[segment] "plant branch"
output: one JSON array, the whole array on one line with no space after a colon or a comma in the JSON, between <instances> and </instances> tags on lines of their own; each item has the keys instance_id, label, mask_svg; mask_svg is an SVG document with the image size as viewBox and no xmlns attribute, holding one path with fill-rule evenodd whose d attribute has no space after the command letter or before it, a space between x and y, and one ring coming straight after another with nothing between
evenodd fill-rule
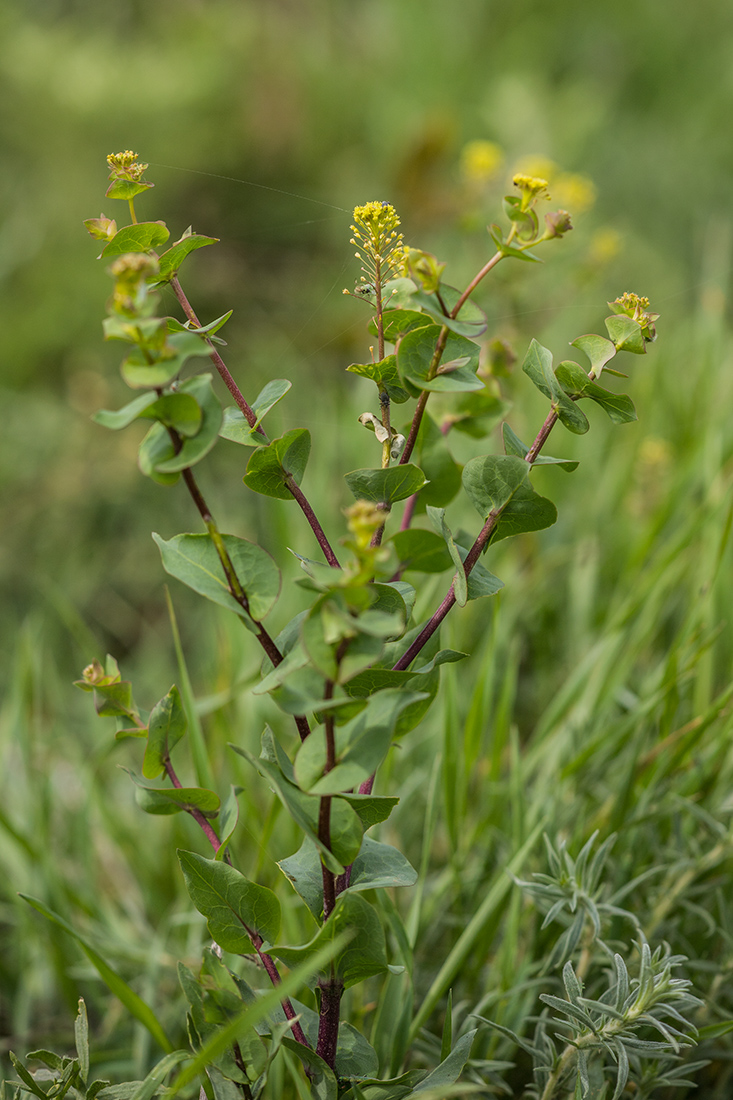
<instances>
[{"instance_id":1,"label":"plant branch","mask_svg":"<svg viewBox=\"0 0 733 1100\"><path fill-rule=\"evenodd\" d=\"M451 318L455 319L466 301L480 283L485 277L501 260L504 254L498 251L477 274L471 281L461 295L450 313Z\"/></svg>"},{"instance_id":2,"label":"plant branch","mask_svg":"<svg viewBox=\"0 0 733 1100\"><path fill-rule=\"evenodd\" d=\"M456 602L453 581L449 590L437 610L411 645L393 667L394 671L406 670L441 624ZM467 579L492 535L503 510L499 510L490 512L481 531L469 551L463 563L464 571ZM557 420L557 415L553 410L547 417L525 458L529 465L533 464L541 450Z\"/></svg>"},{"instance_id":3,"label":"plant branch","mask_svg":"<svg viewBox=\"0 0 733 1100\"><path fill-rule=\"evenodd\" d=\"M200 810L194 807L186 806L186 810L197 823L205 834L216 854L221 846L221 841L216 832ZM178 789L182 789L182 784L179 779L169 758L164 759L164 765L166 773L173 786ZM227 862L232 862L226 854Z\"/></svg>"},{"instance_id":4,"label":"plant branch","mask_svg":"<svg viewBox=\"0 0 733 1100\"><path fill-rule=\"evenodd\" d=\"M206 342L211 350L210 357L219 374L236 403L252 428L254 428L257 421L256 415L254 411L245 399L223 360L210 339L205 337ZM203 327L183 290L176 275L169 282L183 310L190 322L198 328ZM264 430L258 426L257 431L265 436Z\"/></svg>"},{"instance_id":5,"label":"plant branch","mask_svg":"<svg viewBox=\"0 0 733 1100\"><path fill-rule=\"evenodd\" d=\"M255 636L274 667L283 661L283 656L276 644L262 623L251 617L249 609L249 602L229 556L218 528L198 486L190 467L182 471L184 481L207 529L217 552L232 596L238 602L257 629ZM301 740L305 740L311 731L305 716L295 714L294 719ZM172 439L179 449L181 442L177 432L169 428Z\"/></svg>"},{"instance_id":6,"label":"plant branch","mask_svg":"<svg viewBox=\"0 0 733 1100\"><path fill-rule=\"evenodd\" d=\"M336 876L321 860L324 902L324 923L330 916L334 908L336 900ZM331 850L330 821L332 796L322 796L319 803L318 836L320 841L329 851ZM326 762L324 768L324 775L331 771L335 764L335 745L334 722L332 712L326 712L324 724L326 747ZM328 680L325 685L324 700L329 700L333 697L334 681Z\"/></svg>"},{"instance_id":7,"label":"plant branch","mask_svg":"<svg viewBox=\"0 0 733 1100\"><path fill-rule=\"evenodd\" d=\"M286 486L291 493L303 512L314 533L320 547L329 565L335 568L340 568L339 562L312 507L291 475L287 475Z\"/></svg>"}]
</instances>

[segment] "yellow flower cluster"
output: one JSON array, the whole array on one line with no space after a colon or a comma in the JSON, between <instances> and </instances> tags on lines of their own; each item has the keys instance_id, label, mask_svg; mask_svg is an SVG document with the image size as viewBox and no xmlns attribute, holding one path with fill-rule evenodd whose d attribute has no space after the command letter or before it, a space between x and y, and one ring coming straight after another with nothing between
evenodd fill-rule
<instances>
[{"instance_id":1,"label":"yellow flower cluster","mask_svg":"<svg viewBox=\"0 0 733 1100\"><path fill-rule=\"evenodd\" d=\"M502 167L504 160L503 150L495 143L485 140L474 140L467 143L461 151L460 166L462 176L470 182L481 183L487 182L496 176Z\"/></svg>"},{"instance_id":2,"label":"yellow flower cluster","mask_svg":"<svg viewBox=\"0 0 733 1100\"><path fill-rule=\"evenodd\" d=\"M356 257L362 261L364 274L361 278L362 283L377 283L381 284L404 273L407 250L403 242L402 234L399 230L400 220L393 206L386 202L373 201L354 209L354 224L350 227L356 236L349 242L357 247Z\"/></svg>"},{"instance_id":3,"label":"yellow flower cluster","mask_svg":"<svg viewBox=\"0 0 733 1100\"><path fill-rule=\"evenodd\" d=\"M109 178L127 180L134 182L139 182L149 165L137 161L138 154L130 150L126 150L120 153L108 154L106 159L111 170Z\"/></svg>"},{"instance_id":4,"label":"yellow flower cluster","mask_svg":"<svg viewBox=\"0 0 733 1100\"><path fill-rule=\"evenodd\" d=\"M584 212L594 205L596 198L596 189L592 179L579 173L561 172L555 162L544 156L531 155L522 158L517 162L516 172L524 176L543 178L552 190L553 199L576 215Z\"/></svg>"},{"instance_id":5,"label":"yellow flower cluster","mask_svg":"<svg viewBox=\"0 0 733 1100\"><path fill-rule=\"evenodd\" d=\"M614 303L622 307L622 311L629 316L633 316L649 309L649 299L643 296L639 296L632 292L624 292L623 295L614 300Z\"/></svg>"}]
</instances>

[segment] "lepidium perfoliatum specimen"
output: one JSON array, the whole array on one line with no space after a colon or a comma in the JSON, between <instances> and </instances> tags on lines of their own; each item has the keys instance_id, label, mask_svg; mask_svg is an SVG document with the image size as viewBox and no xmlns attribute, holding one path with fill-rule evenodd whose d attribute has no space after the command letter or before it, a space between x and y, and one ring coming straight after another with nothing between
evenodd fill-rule
<instances>
[{"instance_id":1,"label":"lepidium perfoliatum specimen","mask_svg":"<svg viewBox=\"0 0 733 1100\"><path fill-rule=\"evenodd\" d=\"M295 737L285 745L266 727L259 758L235 744L303 833L301 847L280 864L284 876L319 928L309 943L283 942L280 901L273 891L247 879L233 864L228 847L237 825L237 789L221 803L200 743L193 745L199 786L183 788L173 761L186 731L186 710L175 685L147 713L139 709L113 658L87 667L78 686L93 694L98 713L117 719L118 735L145 741L140 775L132 775L141 808L151 814L185 812L195 821L209 848L178 853L190 900L205 918L216 948L206 952L200 976L180 966L193 1054L171 1085L176 1092L203 1073L218 1100L266 1095L269 1069L282 1052L302 1062L303 1087L324 1098L449 1096L469 1060L475 1029L453 1042L447 1028L439 1065L384 1080L409 1063L409 1039L436 1001L414 1013L408 998L400 1021L380 1013L369 1040L341 1015L344 990L368 979L376 998L406 961L388 950L378 892L413 885L418 875L398 849L371 838L368 830L389 816L398 796L372 793L374 779L392 744L419 724L437 695L440 665L466 656L439 646L439 627L454 605L493 596L503 585L479 559L498 540L549 527L556 520L556 507L532 487L533 466L551 463L570 473L577 463L543 454L555 425L578 435L590 429L582 403L593 400L619 425L636 419L633 401L598 384L618 354L643 355L656 333L647 300L627 292L611 303L605 335L581 335L571 342L584 361L554 364L551 352L532 340L522 370L550 404L534 439L524 443L505 422L502 454L478 453L461 469L448 450L451 431L463 432L481 444L496 423L496 401L477 368L487 320L472 295L502 261L540 262L535 252L572 229L563 210L537 215L548 196L545 180L519 175L503 207L509 224L489 228L494 251L462 291L444 281L444 262L403 242L398 214L388 202L371 201L354 210L351 241L361 267L353 308L371 310L372 357L346 369L375 383L375 402L360 418L364 433L364 467L344 474L355 503L346 510L344 530L326 534L302 487L312 442L305 425L271 440L264 425L267 414L291 390L291 381L273 378L254 398L247 393L246 369L231 372L222 358L220 332L231 312L202 324L182 288L178 273L193 251L216 242L189 229L171 247L165 222L137 220L135 201L152 186L134 152L110 154L107 199L123 201L131 223L120 228L105 215L87 222L113 282L103 334L126 347L120 371L134 398L120 410L97 412L98 424L117 431L142 418L152 423L139 448L139 470L159 486L184 485L203 529L166 540L154 533L165 571L203 596L233 612L263 651L262 678L255 690L287 714ZM245 491L296 503L313 535L313 557L300 559L311 605L289 621L277 562L258 544L220 531L194 469L223 437L246 450ZM650 979L641 976L637 993L618 967L614 994L595 1007L581 1001L578 982L566 974L569 1018L581 1026L577 1060L565 1053L543 1063L543 1097L549 1097L577 1063L583 1096L594 1042L619 1049L618 1013L642 1001ZM412 620L417 591L426 574L453 573L443 598L425 622ZM473 535L454 531L446 509L463 492L479 514ZM235 972L237 955L258 958L271 990L254 990ZM158 288L169 284L182 310L182 319L160 316ZM223 409L212 382L212 365L234 402ZM414 526L418 502L424 506L429 526ZM308 1006L294 999L306 984L313 989ZM128 1007L151 1026L143 1007L128 998ZM645 975L658 965L642 954Z\"/></svg>"}]
</instances>

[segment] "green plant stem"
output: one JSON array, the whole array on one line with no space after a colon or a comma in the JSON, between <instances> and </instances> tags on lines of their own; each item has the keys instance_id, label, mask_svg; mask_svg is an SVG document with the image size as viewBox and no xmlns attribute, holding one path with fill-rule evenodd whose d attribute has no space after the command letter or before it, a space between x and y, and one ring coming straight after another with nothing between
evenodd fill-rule
<instances>
[{"instance_id":1,"label":"green plant stem","mask_svg":"<svg viewBox=\"0 0 733 1100\"><path fill-rule=\"evenodd\" d=\"M450 314L451 318L455 319L466 301L480 283L485 277L501 260L504 254L498 251L477 274L468 285L457 301ZM515 227L513 225L506 243L508 243L513 239Z\"/></svg>"},{"instance_id":2,"label":"green plant stem","mask_svg":"<svg viewBox=\"0 0 733 1100\"><path fill-rule=\"evenodd\" d=\"M210 511L202 495L190 467L182 471L184 481L216 548L231 593L257 628L256 638L275 667L282 662L283 656L271 636L262 624L250 616L249 603ZM311 731L308 722L304 715L295 715L294 720L301 740L305 740ZM180 437L173 429L169 429L172 438L179 449L181 444Z\"/></svg>"},{"instance_id":3,"label":"green plant stem","mask_svg":"<svg viewBox=\"0 0 733 1100\"><path fill-rule=\"evenodd\" d=\"M277 986L282 982L275 963L271 956L261 950L263 939L256 931L245 925L245 929L273 985ZM221 841L217 833L199 810L193 807L186 807L187 811L199 825L209 841L215 853L220 849ZM307 1040L297 1019L297 1015L289 998L285 998L282 1003L283 1010L287 1019L296 1021L292 1029L293 1035L297 1041L309 1046ZM164 765L167 776L175 788L181 789L182 785L169 758L165 758ZM232 863L229 852L225 852L224 858L228 864Z\"/></svg>"},{"instance_id":4,"label":"green plant stem","mask_svg":"<svg viewBox=\"0 0 733 1100\"><path fill-rule=\"evenodd\" d=\"M436 611L415 640L393 667L394 671L406 670L440 625L456 602L453 581L449 590ZM467 579L493 533L503 510L499 509L489 513L484 525L464 560L463 567ZM557 414L553 410L548 416L524 459L530 466L535 461L557 420Z\"/></svg>"},{"instance_id":5,"label":"green plant stem","mask_svg":"<svg viewBox=\"0 0 733 1100\"><path fill-rule=\"evenodd\" d=\"M332 1069L334 1068L337 1049L340 1013L340 1004L344 989L343 984L336 979L333 964L331 964L329 980L325 981L319 981L320 997L319 1028L316 1052Z\"/></svg>"},{"instance_id":6,"label":"green plant stem","mask_svg":"<svg viewBox=\"0 0 733 1100\"><path fill-rule=\"evenodd\" d=\"M311 506L300 489L290 477L287 486L304 513L329 564L338 569L339 563ZM253 429L257 422L256 414L244 397L219 353L210 340L206 338L207 343L211 349L211 359L230 393L250 425ZM174 276L171 280L171 286L187 318L198 328L202 327L200 322L181 286L178 278ZM263 436L263 444L268 439L262 425L257 425L257 432Z\"/></svg>"},{"instance_id":7,"label":"green plant stem","mask_svg":"<svg viewBox=\"0 0 733 1100\"><path fill-rule=\"evenodd\" d=\"M206 342L211 350L210 357L219 374L236 403L252 428L257 424L257 418L254 411L245 399L223 360L210 339L205 337ZM189 321L198 328L203 327L183 290L177 277L175 275L170 281L171 287ZM264 430L260 426L256 429L266 438Z\"/></svg>"},{"instance_id":8,"label":"green plant stem","mask_svg":"<svg viewBox=\"0 0 733 1100\"><path fill-rule=\"evenodd\" d=\"M336 900L336 875L321 861L324 902L324 923L329 917L334 908ZM330 824L331 806L332 800L331 796L323 796L320 800L319 807L318 836L321 843L330 851L331 849ZM326 760L324 768L324 775L332 770L336 763L335 745L334 722L332 713L328 712L324 722L324 727L326 747ZM324 697L325 702L333 698L334 682L328 679L325 686Z\"/></svg>"},{"instance_id":9,"label":"green plant stem","mask_svg":"<svg viewBox=\"0 0 733 1100\"><path fill-rule=\"evenodd\" d=\"M201 811L194 807L186 807L186 810L197 823L205 834L216 854L221 845L221 841L218 835ZM178 789L182 789L182 784L177 775L169 758L165 759L164 764L165 770L168 777L173 786ZM227 852L224 859L231 863L231 860Z\"/></svg>"}]
</instances>

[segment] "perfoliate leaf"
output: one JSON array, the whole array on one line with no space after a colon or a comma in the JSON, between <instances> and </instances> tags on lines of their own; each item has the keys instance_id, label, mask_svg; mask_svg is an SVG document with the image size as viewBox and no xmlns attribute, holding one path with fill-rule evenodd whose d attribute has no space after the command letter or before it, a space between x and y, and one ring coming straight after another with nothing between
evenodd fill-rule
<instances>
[{"instance_id":1,"label":"perfoliate leaf","mask_svg":"<svg viewBox=\"0 0 733 1100\"><path fill-rule=\"evenodd\" d=\"M350 372L374 381L380 389L386 389L391 401L398 403L404 403L410 395L400 386L400 378L397 368L395 355L391 354L378 363L360 364L351 364L346 369ZM399 313L403 311L394 311Z\"/></svg>"},{"instance_id":2,"label":"perfoliate leaf","mask_svg":"<svg viewBox=\"0 0 733 1100\"><path fill-rule=\"evenodd\" d=\"M441 359L441 363L465 359L467 363L448 373L440 373L440 366L433 377L428 378L441 329L437 324L410 330L399 341L397 352L397 361L401 378L419 390L442 392L458 392L484 389L483 383L476 375L479 350L478 345L462 336L450 335Z\"/></svg>"},{"instance_id":3,"label":"perfoliate leaf","mask_svg":"<svg viewBox=\"0 0 733 1100\"><path fill-rule=\"evenodd\" d=\"M524 460L516 456L485 456L471 459L464 468L463 479L464 488L480 515L486 520L491 512L500 516L492 538L494 542L519 533L543 529L553 524L558 516L555 507L549 500L538 495L531 486L528 477L530 468Z\"/></svg>"},{"instance_id":4,"label":"perfoliate leaf","mask_svg":"<svg viewBox=\"0 0 733 1100\"><path fill-rule=\"evenodd\" d=\"M127 253L142 252L153 250L168 240L170 233L164 223L158 221L138 223L121 228L102 251L101 256L106 259Z\"/></svg>"},{"instance_id":5,"label":"perfoliate leaf","mask_svg":"<svg viewBox=\"0 0 733 1100\"><path fill-rule=\"evenodd\" d=\"M142 769L143 778L154 779L164 773L171 751L184 735L186 728L185 712L178 689L174 685L151 711L148 726L148 739Z\"/></svg>"},{"instance_id":6,"label":"perfoliate leaf","mask_svg":"<svg viewBox=\"0 0 733 1100\"><path fill-rule=\"evenodd\" d=\"M417 879L417 872L402 853L390 845L378 842L365 835L359 854L353 864L348 889L353 892L371 889L393 888L403 886L413 886Z\"/></svg>"},{"instance_id":7,"label":"perfoliate leaf","mask_svg":"<svg viewBox=\"0 0 733 1100\"><path fill-rule=\"evenodd\" d=\"M265 446L261 447L250 457L246 473L243 479L247 486L260 494L286 500L293 499L292 494L287 487L287 482L290 477L299 486L305 471L310 451L311 441L310 433L305 429L295 429Z\"/></svg>"},{"instance_id":8,"label":"perfoliate leaf","mask_svg":"<svg viewBox=\"0 0 733 1100\"><path fill-rule=\"evenodd\" d=\"M411 298L412 302L437 320L440 325L446 327L455 334L475 338L481 336L487 329L487 320L483 311L470 300L466 301L455 319L446 315L436 294L427 294L421 290L415 290ZM440 296L448 311L452 311L462 293L455 288L442 284L439 290Z\"/></svg>"},{"instance_id":9,"label":"perfoliate leaf","mask_svg":"<svg viewBox=\"0 0 733 1100\"><path fill-rule=\"evenodd\" d=\"M569 394L590 398L604 409L612 421L619 424L633 422L637 417L633 401L626 394L616 394L601 387L591 380L578 364L567 361L559 364L555 373L559 382Z\"/></svg>"},{"instance_id":10,"label":"perfoliate leaf","mask_svg":"<svg viewBox=\"0 0 733 1100\"><path fill-rule=\"evenodd\" d=\"M591 364L591 368L598 380L604 367L616 354L616 347L612 342L596 334L585 334L571 341L571 346L578 348L586 354Z\"/></svg>"},{"instance_id":11,"label":"perfoliate leaf","mask_svg":"<svg viewBox=\"0 0 733 1100\"><path fill-rule=\"evenodd\" d=\"M384 504L391 504L411 496L427 483L422 471L416 466L408 463L383 469L365 469L352 471L344 476L350 490L356 498Z\"/></svg>"},{"instance_id":12,"label":"perfoliate leaf","mask_svg":"<svg viewBox=\"0 0 733 1100\"><path fill-rule=\"evenodd\" d=\"M342 932L349 932L352 938L332 962L336 976L347 988L369 977L387 972L386 948L383 930L378 916L373 907L357 894L347 892L340 895L333 913L311 942L301 947L277 946L271 948L270 953L292 967L304 962L314 954L317 950Z\"/></svg>"},{"instance_id":13,"label":"perfoliate leaf","mask_svg":"<svg viewBox=\"0 0 733 1100\"><path fill-rule=\"evenodd\" d=\"M207 373L192 378L181 384L180 393L193 400L200 411L201 420L198 430L184 438L180 449L176 451L164 421L153 426L140 445L138 459L141 471L149 476L175 474L198 463L215 446L222 418L222 407L212 388L211 375ZM186 407L182 410L174 405L163 405L159 408L162 417L179 415L184 419ZM193 417L188 424L193 427ZM167 402L167 396L160 401ZM178 397L179 393L168 396Z\"/></svg>"},{"instance_id":14,"label":"perfoliate leaf","mask_svg":"<svg viewBox=\"0 0 733 1100\"><path fill-rule=\"evenodd\" d=\"M605 323L609 336L617 351L626 351L638 354L646 354L646 344L641 326L633 318L623 315L615 315L605 319Z\"/></svg>"},{"instance_id":15,"label":"perfoliate leaf","mask_svg":"<svg viewBox=\"0 0 733 1100\"><path fill-rule=\"evenodd\" d=\"M155 788L147 786L131 769L123 768L129 775L136 787L136 801L143 810L151 814L168 815L192 809L199 810L205 817L213 817L218 814L221 802L215 792L203 788L193 787L188 788L178 787Z\"/></svg>"},{"instance_id":16,"label":"perfoliate leaf","mask_svg":"<svg viewBox=\"0 0 733 1100\"><path fill-rule=\"evenodd\" d=\"M214 243L218 243L219 239L193 233L189 227L186 233L165 252L159 258L159 278L154 281L160 283L169 281L178 271L185 258L193 251Z\"/></svg>"},{"instance_id":17,"label":"perfoliate leaf","mask_svg":"<svg viewBox=\"0 0 733 1100\"><path fill-rule=\"evenodd\" d=\"M562 424L575 434L583 434L588 431L589 425L586 417L573 401L568 397L556 378L552 368L552 357L551 352L533 339L526 354L522 369L542 393L551 401L552 406Z\"/></svg>"},{"instance_id":18,"label":"perfoliate leaf","mask_svg":"<svg viewBox=\"0 0 733 1100\"><path fill-rule=\"evenodd\" d=\"M197 909L206 917L209 931L216 943L225 950L240 954L252 951L250 932L255 932L264 940L274 942L279 934L281 918L280 905L276 896L271 890L250 881L232 866L220 861L207 859L194 853L179 850L178 855L189 895Z\"/></svg>"},{"instance_id":19,"label":"perfoliate leaf","mask_svg":"<svg viewBox=\"0 0 733 1100\"><path fill-rule=\"evenodd\" d=\"M398 532L389 541L394 545L403 570L412 570L428 573L439 573L449 568L451 563L451 558L443 538L434 532L418 528L411 528Z\"/></svg>"},{"instance_id":20,"label":"perfoliate leaf","mask_svg":"<svg viewBox=\"0 0 733 1100\"><path fill-rule=\"evenodd\" d=\"M281 581L280 572L270 555L259 546L232 535L222 535L222 540L249 603L249 615L231 593L216 547L208 534L186 534L175 536L167 542L154 532L153 537L160 550L165 570L204 597L233 611L246 621L250 618L258 622L265 618L274 605L279 594Z\"/></svg>"},{"instance_id":21,"label":"perfoliate leaf","mask_svg":"<svg viewBox=\"0 0 733 1100\"><path fill-rule=\"evenodd\" d=\"M393 309L384 311L382 315L384 336L387 341L395 344L401 334L415 328L421 327L433 323L429 314L409 309ZM369 323L368 329L371 335L377 336L378 332L375 317Z\"/></svg>"},{"instance_id":22,"label":"perfoliate leaf","mask_svg":"<svg viewBox=\"0 0 733 1100\"><path fill-rule=\"evenodd\" d=\"M320 797L302 792L295 784L291 766L285 756L285 765L262 756L258 759L239 747L232 745L233 749L248 760L273 787L281 801L295 822L319 849L323 862L334 874L341 874L357 855L362 842L363 828L357 815L345 799L337 798L332 799L330 826L331 850L321 842L318 836Z\"/></svg>"},{"instance_id":23,"label":"perfoliate leaf","mask_svg":"<svg viewBox=\"0 0 733 1100\"><path fill-rule=\"evenodd\" d=\"M110 184L105 193L106 197L124 200L128 201L144 191L153 187L154 184L143 180L137 181L119 179L115 179Z\"/></svg>"},{"instance_id":24,"label":"perfoliate leaf","mask_svg":"<svg viewBox=\"0 0 733 1100\"><path fill-rule=\"evenodd\" d=\"M211 351L203 338L188 330L167 335L165 355L161 355L151 363L142 350L138 348L124 360L120 368L122 376L127 385L134 389L157 389L167 386L178 374L188 359L194 357L209 356ZM183 383L180 388L185 392L188 383Z\"/></svg>"}]
</instances>

